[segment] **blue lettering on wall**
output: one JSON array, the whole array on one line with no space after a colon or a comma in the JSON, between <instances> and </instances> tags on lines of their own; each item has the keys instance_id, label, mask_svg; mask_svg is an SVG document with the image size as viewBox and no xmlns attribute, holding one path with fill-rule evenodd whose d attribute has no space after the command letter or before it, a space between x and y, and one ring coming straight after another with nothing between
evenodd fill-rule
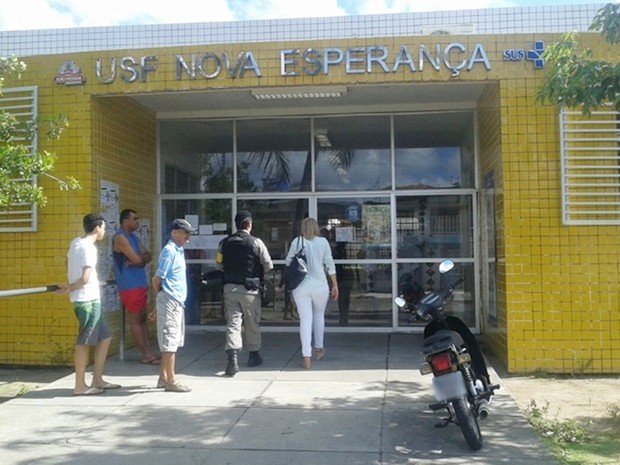
<instances>
[{"instance_id":1,"label":"blue lettering on wall","mask_svg":"<svg viewBox=\"0 0 620 465\"><path fill-rule=\"evenodd\" d=\"M529 50L521 49L507 49L503 51L503 57L504 61L522 61L527 60L532 61L535 69L542 69L544 66L544 59L541 57L545 49L543 41L535 41L534 44L533 49Z\"/></svg>"}]
</instances>

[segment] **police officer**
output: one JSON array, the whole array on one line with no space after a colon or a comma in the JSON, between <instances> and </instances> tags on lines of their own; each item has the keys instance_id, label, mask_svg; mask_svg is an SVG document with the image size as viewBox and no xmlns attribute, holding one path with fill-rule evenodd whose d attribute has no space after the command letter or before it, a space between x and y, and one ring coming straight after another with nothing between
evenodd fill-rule
<instances>
[{"instance_id":1,"label":"police officer","mask_svg":"<svg viewBox=\"0 0 620 465\"><path fill-rule=\"evenodd\" d=\"M227 329L225 349L228 359L225 375L233 377L239 370L237 356L243 345L241 332L243 323L245 330L246 344L249 351L248 367L259 366L263 361L259 352L261 345L260 321L262 304L260 291L263 283L262 279L265 274L273 269L273 263L266 247L262 240L251 235L252 221L250 212L246 210L240 210L235 217L236 232L221 241L216 259L218 266L223 270L225 311L227 320Z\"/></svg>"}]
</instances>

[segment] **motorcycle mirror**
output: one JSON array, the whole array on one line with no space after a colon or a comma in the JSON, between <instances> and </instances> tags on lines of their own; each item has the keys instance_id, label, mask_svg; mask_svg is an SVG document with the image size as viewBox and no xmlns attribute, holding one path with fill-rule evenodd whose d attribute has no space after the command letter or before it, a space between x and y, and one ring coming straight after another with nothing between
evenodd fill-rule
<instances>
[{"instance_id":1,"label":"motorcycle mirror","mask_svg":"<svg viewBox=\"0 0 620 465\"><path fill-rule=\"evenodd\" d=\"M394 299L394 302L398 307L403 308L406 306L406 300L399 296Z\"/></svg>"},{"instance_id":2,"label":"motorcycle mirror","mask_svg":"<svg viewBox=\"0 0 620 465\"><path fill-rule=\"evenodd\" d=\"M453 269L454 267L454 262L451 260L445 260L439 264L439 272L443 274Z\"/></svg>"}]
</instances>

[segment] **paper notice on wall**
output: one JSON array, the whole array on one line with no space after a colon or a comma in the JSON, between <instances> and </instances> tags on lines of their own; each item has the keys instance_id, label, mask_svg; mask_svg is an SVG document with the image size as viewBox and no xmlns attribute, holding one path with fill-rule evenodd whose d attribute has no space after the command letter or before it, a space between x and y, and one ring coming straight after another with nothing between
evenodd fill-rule
<instances>
[{"instance_id":1,"label":"paper notice on wall","mask_svg":"<svg viewBox=\"0 0 620 465\"><path fill-rule=\"evenodd\" d=\"M336 242L355 242L355 227L335 227L335 238Z\"/></svg>"},{"instance_id":2,"label":"paper notice on wall","mask_svg":"<svg viewBox=\"0 0 620 465\"><path fill-rule=\"evenodd\" d=\"M120 189L119 185L105 180L101 180L100 185L100 205L101 213L106 222L106 234L101 242L98 246L99 253L98 270L98 274L100 281L113 280L114 278L112 252L112 241L118 226L120 195Z\"/></svg>"},{"instance_id":3,"label":"paper notice on wall","mask_svg":"<svg viewBox=\"0 0 620 465\"><path fill-rule=\"evenodd\" d=\"M390 244L390 205L363 205L363 221L366 239L365 238L367 244Z\"/></svg>"},{"instance_id":4,"label":"paper notice on wall","mask_svg":"<svg viewBox=\"0 0 620 465\"><path fill-rule=\"evenodd\" d=\"M100 207L101 213L106 222L106 233L104 238L98 246L98 276L101 284L115 279L113 267L112 244L113 238L116 231L120 225L118 224L120 211L120 186L112 182L100 180ZM101 286L101 299L103 312L107 313L120 310L121 305L116 286L115 284Z\"/></svg>"}]
</instances>

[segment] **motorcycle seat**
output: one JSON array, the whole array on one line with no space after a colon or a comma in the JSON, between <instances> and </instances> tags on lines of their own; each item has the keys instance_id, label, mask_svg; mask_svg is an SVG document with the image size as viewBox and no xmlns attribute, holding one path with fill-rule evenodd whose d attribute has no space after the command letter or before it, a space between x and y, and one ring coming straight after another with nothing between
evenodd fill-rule
<instances>
[{"instance_id":1,"label":"motorcycle seat","mask_svg":"<svg viewBox=\"0 0 620 465\"><path fill-rule=\"evenodd\" d=\"M425 339L422 344L422 354L428 354L444 350L453 345L459 348L464 344L464 340L457 332L448 330L439 330L438 332Z\"/></svg>"}]
</instances>

